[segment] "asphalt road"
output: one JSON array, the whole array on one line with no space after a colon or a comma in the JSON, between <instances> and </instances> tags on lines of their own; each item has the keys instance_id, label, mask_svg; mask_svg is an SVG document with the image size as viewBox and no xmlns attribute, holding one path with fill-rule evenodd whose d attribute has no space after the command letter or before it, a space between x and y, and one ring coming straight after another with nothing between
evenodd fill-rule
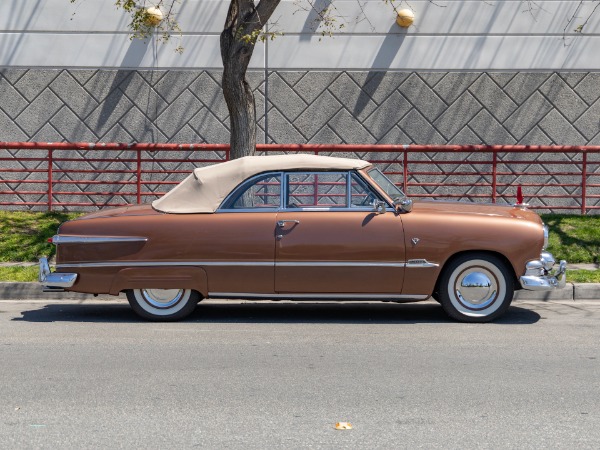
<instances>
[{"instance_id":1,"label":"asphalt road","mask_svg":"<svg viewBox=\"0 0 600 450\"><path fill-rule=\"evenodd\" d=\"M99 303L4 301L0 305L0 448L276 448L587 448L600 449L600 302L517 302L498 323L473 325L451 322L436 303L402 305L384 304L202 303L190 320L179 323L149 323L138 320L124 301ZM333 429L338 421L350 422L354 429L341 431Z\"/></svg>"}]
</instances>

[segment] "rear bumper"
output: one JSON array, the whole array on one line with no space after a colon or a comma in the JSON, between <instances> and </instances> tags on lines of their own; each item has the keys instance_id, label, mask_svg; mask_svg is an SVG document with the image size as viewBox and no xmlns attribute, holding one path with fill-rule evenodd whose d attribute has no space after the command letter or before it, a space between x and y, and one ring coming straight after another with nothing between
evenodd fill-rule
<instances>
[{"instance_id":1,"label":"rear bumper","mask_svg":"<svg viewBox=\"0 0 600 450\"><path fill-rule=\"evenodd\" d=\"M48 258L42 257L39 261L39 273L38 280L44 290L55 291L60 291L66 288L72 287L77 280L78 274L74 273L61 273L51 272L47 259Z\"/></svg>"},{"instance_id":2,"label":"rear bumper","mask_svg":"<svg viewBox=\"0 0 600 450\"><path fill-rule=\"evenodd\" d=\"M545 291L564 288L566 284L566 271L567 261L561 260L557 269L553 273L552 271L555 261L552 255L547 252L543 252L539 260L531 261L527 263L525 275L520 277L520 284L523 289L535 291Z\"/></svg>"}]
</instances>

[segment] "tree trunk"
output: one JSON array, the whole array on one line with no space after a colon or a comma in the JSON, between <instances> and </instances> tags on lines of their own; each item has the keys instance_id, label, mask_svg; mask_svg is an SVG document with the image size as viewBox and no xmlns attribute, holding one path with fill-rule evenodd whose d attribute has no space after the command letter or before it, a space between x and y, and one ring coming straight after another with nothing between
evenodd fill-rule
<instances>
[{"instance_id":1,"label":"tree trunk","mask_svg":"<svg viewBox=\"0 0 600 450\"><path fill-rule=\"evenodd\" d=\"M223 71L223 92L229 113L229 122L231 130L231 134L229 138L229 142L231 149L230 155L231 159L240 158L243 156L253 155L256 148L256 107L254 103L254 95L246 78L245 67L240 67L234 60L231 63L226 65Z\"/></svg>"},{"instance_id":2,"label":"tree trunk","mask_svg":"<svg viewBox=\"0 0 600 450\"><path fill-rule=\"evenodd\" d=\"M231 148L230 157L233 159L254 154L256 146L256 117L255 100L250 86L246 77L246 73L256 42L259 32L269 19L280 0L261 0L259 4L255 6L253 0L231 0L223 32L220 37L220 45L221 55L224 67L222 83L223 91L230 117L230 144Z\"/></svg>"},{"instance_id":3,"label":"tree trunk","mask_svg":"<svg viewBox=\"0 0 600 450\"><path fill-rule=\"evenodd\" d=\"M224 38L221 38L221 49L224 67L222 82L222 86L230 117L230 145L231 149L230 156L233 159L254 154L256 145L256 122L255 99L251 88L246 78L246 71L250 59L246 54L252 54L253 48L248 49L246 45L242 45L238 42L232 42L228 38L227 45L223 45Z\"/></svg>"}]
</instances>

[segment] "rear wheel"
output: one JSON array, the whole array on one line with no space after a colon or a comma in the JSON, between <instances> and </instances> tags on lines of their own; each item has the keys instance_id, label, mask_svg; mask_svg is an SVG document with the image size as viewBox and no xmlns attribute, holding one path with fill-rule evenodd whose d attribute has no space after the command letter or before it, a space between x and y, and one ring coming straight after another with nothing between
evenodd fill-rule
<instances>
[{"instance_id":1,"label":"rear wheel","mask_svg":"<svg viewBox=\"0 0 600 450\"><path fill-rule=\"evenodd\" d=\"M439 299L442 306L448 315L457 320L465 322L489 322L503 314L509 307L514 294L514 288L511 273L502 260L492 255L484 254L468 254L460 257L451 262L445 269L440 280L439 289Z\"/></svg>"},{"instance_id":2,"label":"rear wheel","mask_svg":"<svg viewBox=\"0 0 600 450\"><path fill-rule=\"evenodd\" d=\"M187 289L135 289L127 291L127 297L131 307L138 315L146 319L156 321L173 321L183 319L193 312L197 304L200 300L200 296L198 292Z\"/></svg>"}]
</instances>

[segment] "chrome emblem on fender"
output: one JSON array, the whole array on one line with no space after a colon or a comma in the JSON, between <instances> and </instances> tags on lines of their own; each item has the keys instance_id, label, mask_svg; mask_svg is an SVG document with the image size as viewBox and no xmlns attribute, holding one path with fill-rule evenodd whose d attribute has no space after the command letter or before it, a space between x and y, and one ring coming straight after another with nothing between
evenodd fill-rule
<instances>
[{"instance_id":1,"label":"chrome emblem on fender","mask_svg":"<svg viewBox=\"0 0 600 450\"><path fill-rule=\"evenodd\" d=\"M414 237L416 238L412 238L412 240L411 240L413 244L413 245L417 245L420 240L421 239Z\"/></svg>"}]
</instances>

